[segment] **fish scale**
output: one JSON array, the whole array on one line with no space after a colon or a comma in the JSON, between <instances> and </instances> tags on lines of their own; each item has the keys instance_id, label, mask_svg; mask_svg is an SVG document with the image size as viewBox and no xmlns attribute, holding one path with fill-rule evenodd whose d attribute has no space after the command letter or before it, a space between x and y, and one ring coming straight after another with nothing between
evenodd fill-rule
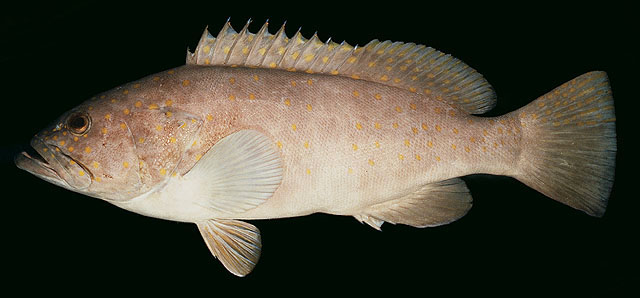
<instances>
[{"instance_id":1,"label":"fish scale","mask_svg":"<svg viewBox=\"0 0 640 298\"><path fill-rule=\"evenodd\" d=\"M232 273L243 277L253 269L261 253L260 230L243 220L301 216L318 212L350 216L379 230L385 222L426 228L449 223L465 215L472 206L470 191L459 177L477 173L512 176L553 199L594 216L603 216L612 184L616 149L614 105L606 73L595 71L579 76L515 111L496 117L475 116L491 109L497 100L492 87L479 73L456 58L426 46L409 43L375 40L362 47L303 37L299 31L290 39L284 32L284 25L273 35L266 24L255 34L248 31L249 22L238 34L228 21L215 38L206 29L194 53L188 52L185 65L143 78L97 95L64 114L32 138L32 146L40 157L23 152L16 157L16 165L56 185L104 200L122 208L147 216L196 224L211 253Z\"/></svg>"}]
</instances>

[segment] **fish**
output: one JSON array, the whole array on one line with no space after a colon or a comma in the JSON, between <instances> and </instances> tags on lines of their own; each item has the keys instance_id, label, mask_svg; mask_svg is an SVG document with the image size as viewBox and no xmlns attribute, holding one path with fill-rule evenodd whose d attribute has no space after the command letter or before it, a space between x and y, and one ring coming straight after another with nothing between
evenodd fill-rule
<instances>
[{"instance_id":1,"label":"fish","mask_svg":"<svg viewBox=\"0 0 640 298\"><path fill-rule=\"evenodd\" d=\"M614 180L616 147L615 108L607 74L602 71L592 71L576 77L517 110L495 117L482 116L497 104L494 89L481 74L457 58L428 46L412 43L374 40L361 47L302 35L299 30L289 38L283 24L274 35L268 31L268 20L255 34L249 31L250 20L238 33L228 20L214 37L206 27L194 52L187 50L186 64L133 81L99 94L70 109L32 137L29 149L16 155L15 163L19 168L60 187L108 202L118 207L149 217L195 224L211 253L232 275L247 276L258 263L262 246L260 230L246 221L304 216L315 213L349 216L379 231L385 222L423 228L448 224L464 216L472 206L472 195L461 177L479 173L512 177L552 199L592 216L603 217Z\"/></svg>"}]
</instances>

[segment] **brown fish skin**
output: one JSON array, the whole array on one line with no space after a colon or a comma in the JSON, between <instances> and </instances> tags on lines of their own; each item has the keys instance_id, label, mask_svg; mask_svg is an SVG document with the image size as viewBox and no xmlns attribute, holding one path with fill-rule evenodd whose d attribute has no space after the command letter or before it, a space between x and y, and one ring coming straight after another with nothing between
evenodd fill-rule
<instances>
[{"instance_id":1,"label":"brown fish skin","mask_svg":"<svg viewBox=\"0 0 640 298\"><path fill-rule=\"evenodd\" d=\"M64 188L103 199L127 210L154 217L197 224L209 248L228 270L241 277L249 273L258 261L261 245L258 229L237 219L258 219L300 216L318 212L353 216L377 229L385 222L424 227L445 224L464 216L471 206L471 196L463 181L455 177L478 173L512 176L557 201L598 217L604 213L613 181L616 147L614 106L606 73L589 72L549 92L523 108L498 117L478 117L470 114L485 112L495 104L495 95L486 81L462 62L435 50L411 44L373 41L363 48L319 42L316 36L307 41L298 34L289 40L280 33L271 36L264 25L258 34L249 34L246 28L236 36L227 22L216 42L206 31L194 54L188 54L186 65L135 81L102 93L66 113L34 137L31 144L41 157L23 153L16 157L17 166Z\"/></svg>"}]
</instances>

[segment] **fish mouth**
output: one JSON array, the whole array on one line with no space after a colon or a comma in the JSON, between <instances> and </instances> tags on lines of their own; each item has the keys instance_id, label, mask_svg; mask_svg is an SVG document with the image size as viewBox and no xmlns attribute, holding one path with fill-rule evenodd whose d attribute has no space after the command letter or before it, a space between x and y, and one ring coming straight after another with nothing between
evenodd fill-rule
<instances>
[{"instance_id":1,"label":"fish mouth","mask_svg":"<svg viewBox=\"0 0 640 298\"><path fill-rule=\"evenodd\" d=\"M66 154L59 148L54 145L47 144L39 138L33 138L31 142L31 147L17 154L14 160L17 167L26 171L44 180L59 186L72 190L77 191L85 189L91 184L92 178L92 174L87 167L77 160Z\"/></svg>"}]
</instances>

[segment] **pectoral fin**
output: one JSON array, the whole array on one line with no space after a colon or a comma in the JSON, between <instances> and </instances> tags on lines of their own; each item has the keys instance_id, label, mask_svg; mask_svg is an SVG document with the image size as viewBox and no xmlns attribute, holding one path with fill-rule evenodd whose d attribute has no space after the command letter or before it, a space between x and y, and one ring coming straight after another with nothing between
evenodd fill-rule
<instances>
[{"instance_id":1,"label":"pectoral fin","mask_svg":"<svg viewBox=\"0 0 640 298\"><path fill-rule=\"evenodd\" d=\"M464 182L458 178L454 178L448 180L427 184L417 191L406 196L371 206L362 213L354 216L357 220L368 224L378 230L385 221L394 224L404 224L416 227L428 227L446 224L454 221L465 215L471 207L472 203L472 198Z\"/></svg>"},{"instance_id":2,"label":"pectoral fin","mask_svg":"<svg viewBox=\"0 0 640 298\"><path fill-rule=\"evenodd\" d=\"M196 200L205 206L224 214L237 214L252 209L271 197L281 182L283 173L281 157L275 143L262 133L254 130L241 130L223 138L216 143L184 177L185 188L193 190L193 195L197 196Z\"/></svg>"},{"instance_id":3,"label":"pectoral fin","mask_svg":"<svg viewBox=\"0 0 640 298\"><path fill-rule=\"evenodd\" d=\"M245 222L234 220L208 220L208 221L197 223L198 228L210 251L224 266L229 271L235 275L241 277L250 273L255 266L260 256L261 248L261 239L259 230L254 226Z\"/></svg>"}]
</instances>

